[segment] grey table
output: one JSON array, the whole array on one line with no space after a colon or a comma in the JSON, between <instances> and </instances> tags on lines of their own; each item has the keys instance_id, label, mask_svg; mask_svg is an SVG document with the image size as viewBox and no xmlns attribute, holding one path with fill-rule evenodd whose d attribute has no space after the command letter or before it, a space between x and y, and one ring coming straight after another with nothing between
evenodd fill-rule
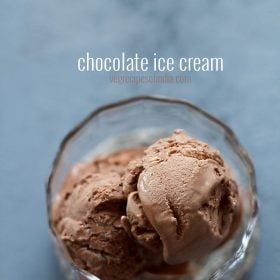
<instances>
[{"instance_id":1,"label":"grey table","mask_svg":"<svg viewBox=\"0 0 280 280\"><path fill-rule=\"evenodd\" d=\"M176 1L109 1L69 1L1 0L0 5L0 199L0 280L28 280L33 279L48 280L63 279L55 258L47 226L44 187L51 163L60 141L67 131L89 112L101 104L142 93L149 94L157 93L188 99L223 120L232 127L252 157L256 167L261 206L261 216L262 236L256 263L248 279L259 280L279 280L280 268L279 180L280 106L279 78L280 46L280 5L278 0L258 1ZM225 59L225 71L218 73L192 73L192 83L187 85L144 84L140 85L117 85L109 82L109 73L79 73L76 69L76 59L88 50L103 57L117 55L123 50L129 53L138 52L149 57L155 50L163 56L219 56Z\"/></svg>"}]
</instances>

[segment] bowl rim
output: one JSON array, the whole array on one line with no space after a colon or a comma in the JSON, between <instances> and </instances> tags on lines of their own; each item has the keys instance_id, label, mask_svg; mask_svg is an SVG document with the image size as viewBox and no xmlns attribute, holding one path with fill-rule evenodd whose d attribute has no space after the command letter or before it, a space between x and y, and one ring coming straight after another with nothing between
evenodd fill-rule
<instances>
[{"instance_id":1,"label":"bowl rim","mask_svg":"<svg viewBox=\"0 0 280 280\"><path fill-rule=\"evenodd\" d=\"M165 103L185 106L215 123L223 129L224 135L231 145L234 150L240 158L248 171L250 182L250 186L252 189L252 197L254 205L254 211L250 217L248 222L249 226L245 229L244 234L249 233L252 235L254 229L257 221L259 209L259 203L257 195L256 178L254 166L252 161L247 151L242 145L231 128L222 121L199 107L188 101L183 99L170 97L159 95L139 95L136 96L109 103L98 107L90 113L77 124L68 132L60 143L54 159L50 169L50 172L46 184L46 194L47 206L48 224L53 238L58 241L58 239L52 225L50 212L51 214L51 187L55 174L56 169L59 164L62 154L68 142L84 127L93 119L102 113L118 107L129 105L140 101ZM223 267L218 269L209 279L220 279L228 269L232 266L234 262L238 262L242 257L242 253L244 250L241 243L241 247L236 251L235 256L225 263ZM85 275L89 273L80 268L70 260L71 264ZM249 235L249 240L252 238Z\"/></svg>"}]
</instances>

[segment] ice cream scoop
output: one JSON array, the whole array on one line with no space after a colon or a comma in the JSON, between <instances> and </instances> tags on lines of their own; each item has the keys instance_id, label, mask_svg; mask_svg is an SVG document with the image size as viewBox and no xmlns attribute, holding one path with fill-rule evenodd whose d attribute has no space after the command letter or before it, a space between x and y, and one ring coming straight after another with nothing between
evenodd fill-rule
<instances>
[{"instance_id":1,"label":"ice cream scoop","mask_svg":"<svg viewBox=\"0 0 280 280\"><path fill-rule=\"evenodd\" d=\"M232 179L219 153L204 143L189 137L182 131L178 130L170 137L158 141L147 149L141 161L137 163L137 169L142 171L136 174L131 167L128 172L138 178L137 185L124 184L124 192L130 192L127 204L127 220L123 218L126 224L125 228L130 230L134 238L147 247L151 247L151 241L147 236L153 236L153 240L161 240L164 260L170 264L178 264L190 260L199 259L210 253L228 239L241 215L241 204L236 184ZM143 224L147 224L146 219L149 223L145 230ZM159 249L159 245L154 249ZM130 223L131 227L126 225Z\"/></svg>"},{"instance_id":2,"label":"ice cream scoop","mask_svg":"<svg viewBox=\"0 0 280 280\"><path fill-rule=\"evenodd\" d=\"M134 158L142 155L143 149L127 149L105 156L99 157L92 162L84 163L79 163L73 167L67 176L65 181L61 189L59 196L52 213L54 229L74 263L83 269L88 271L101 278L106 280L119 279L117 280L130 279L145 267L145 265L155 259L146 248L141 246L127 235L121 224L121 216L125 215L126 203L127 199L122 190L122 176L129 161Z\"/></svg>"}]
</instances>

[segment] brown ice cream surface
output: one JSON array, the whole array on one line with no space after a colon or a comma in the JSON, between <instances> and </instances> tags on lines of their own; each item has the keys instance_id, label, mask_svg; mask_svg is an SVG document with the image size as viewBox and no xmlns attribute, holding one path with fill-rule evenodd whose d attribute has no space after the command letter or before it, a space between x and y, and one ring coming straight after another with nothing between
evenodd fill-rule
<instances>
[{"instance_id":1,"label":"brown ice cream surface","mask_svg":"<svg viewBox=\"0 0 280 280\"><path fill-rule=\"evenodd\" d=\"M147 149L142 160L143 168L138 180L137 191L146 217L159 235L163 245L163 252L164 260L170 264L177 264L189 260L199 259L205 256L218 247L229 237L236 212L240 211L240 201L237 187L230 175L219 153L208 145L189 137L179 129L171 137L160 140Z\"/></svg>"},{"instance_id":2,"label":"brown ice cream surface","mask_svg":"<svg viewBox=\"0 0 280 280\"><path fill-rule=\"evenodd\" d=\"M96 275L102 279L130 279L138 273L149 267L153 267L165 261L165 265L179 265L185 262L198 260L206 256L227 241L239 227L241 214L241 202L237 187L218 151L206 144L188 136L181 130L176 130L172 136L161 139L147 148L124 149L111 154L98 157L90 162L76 164L66 177L53 208L52 215L53 228L72 259L78 266Z\"/></svg>"},{"instance_id":3,"label":"brown ice cream surface","mask_svg":"<svg viewBox=\"0 0 280 280\"><path fill-rule=\"evenodd\" d=\"M81 268L90 272L102 279L129 279L144 267L149 260L150 252L128 237L121 224L120 220L122 215L125 215L126 203L126 197L122 190L122 177L129 161L142 155L144 149L125 149L107 156L100 157L91 162L80 163L74 166L66 178L52 212L54 230L63 243L72 260Z\"/></svg>"}]
</instances>

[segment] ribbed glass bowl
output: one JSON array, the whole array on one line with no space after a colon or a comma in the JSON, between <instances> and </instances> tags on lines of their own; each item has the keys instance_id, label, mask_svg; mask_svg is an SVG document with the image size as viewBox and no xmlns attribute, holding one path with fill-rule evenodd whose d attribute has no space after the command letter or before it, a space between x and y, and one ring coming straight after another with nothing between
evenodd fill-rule
<instances>
[{"instance_id":1,"label":"ribbed glass bowl","mask_svg":"<svg viewBox=\"0 0 280 280\"><path fill-rule=\"evenodd\" d=\"M125 100L102 107L96 110L69 132L62 142L55 159L47 185L47 203L49 219L49 225L56 247L57 251L67 279L100 279L95 276L77 267L64 249L52 226L50 213L52 205L59 190L63 180L70 168L76 163L102 153L109 153L125 147L134 147L140 145L148 145L160 138L171 134L174 129L184 129L189 135L208 143L220 151L240 189L243 205L243 217L241 227L232 239L197 265L199 269L194 273L188 275L172 276L145 274L138 276L137 279L187 279L191 280L226 279L241 279L249 269L254 256L258 232L257 222L258 214L258 204L254 168L249 156L237 139L232 130L219 120L186 101L161 97L140 96Z\"/></svg>"}]
</instances>

